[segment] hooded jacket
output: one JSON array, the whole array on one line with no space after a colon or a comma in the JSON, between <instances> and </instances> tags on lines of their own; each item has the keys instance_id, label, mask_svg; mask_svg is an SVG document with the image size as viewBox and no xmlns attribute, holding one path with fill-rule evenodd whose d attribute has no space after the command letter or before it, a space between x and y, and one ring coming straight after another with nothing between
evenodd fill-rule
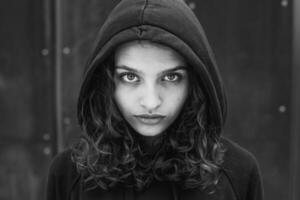
<instances>
[{"instance_id":1,"label":"hooded jacket","mask_svg":"<svg viewBox=\"0 0 300 200\"><path fill-rule=\"evenodd\" d=\"M71 159L71 150L66 150L55 157L52 162L49 171L46 198L48 200L263 200L263 191L259 167L256 160L253 155L235 143L225 138L221 138L221 142L226 149L226 151L219 181L217 184L215 192L211 193L204 192L200 189L195 189L181 190L169 183L154 183L147 189L141 192L134 191L133 189L118 189L118 188L106 191L98 188L87 192L83 192L80 180L80 174L76 171L76 166Z\"/></svg>"},{"instance_id":2,"label":"hooded jacket","mask_svg":"<svg viewBox=\"0 0 300 200\"><path fill-rule=\"evenodd\" d=\"M88 68L82 85L79 97L79 102L89 91L95 70L120 44L135 40L147 40L151 42L158 43L169 47L175 50L183 56L188 62L188 63L198 75L201 87L208 98L209 116L210 122L213 127L217 128L219 133L224 123L226 115L226 99L221 79L215 59L203 29L197 18L189 7L181 0L123 0L114 8L99 31L94 52L88 64Z\"/></svg>"},{"instance_id":3,"label":"hooded jacket","mask_svg":"<svg viewBox=\"0 0 300 200\"><path fill-rule=\"evenodd\" d=\"M99 31L94 52L89 61L85 77L80 90L79 101L90 90L95 70L107 57L111 55L116 47L124 43L135 40L146 40L167 46L175 50L185 58L189 65L196 73L204 93L207 97L209 112L209 123L216 127L219 136L225 121L226 113L226 99L219 71L209 44L202 27L195 15L183 0L123 0L114 8ZM221 142L226 150L223 164L218 184L214 193L206 193L199 189L179 190L173 183L156 182L152 183L151 186L144 191L140 192L128 189L115 189L104 191L99 188L88 192L83 192L80 182L80 174L77 172L75 164L71 161L71 151L68 150L56 156L50 167L48 180L47 193L47 200L92 200L96 199L105 200L119 200L123 199L134 200L148 200L173 199L194 200L199 199L206 200L210 199L227 200L261 200L263 195L260 175L257 163L253 155L236 144L227 139L221 138Z\"/></svg>"}]
</instances>

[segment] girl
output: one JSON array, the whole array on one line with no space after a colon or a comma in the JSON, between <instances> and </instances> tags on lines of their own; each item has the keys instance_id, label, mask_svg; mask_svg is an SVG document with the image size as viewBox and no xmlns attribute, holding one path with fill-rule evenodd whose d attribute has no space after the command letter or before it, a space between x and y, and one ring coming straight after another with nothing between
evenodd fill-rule
<instances>
[{"instance_id":1,"label":"girl","mask_svg":"<svg viewBox=\"0 0 300 200\"><path fill-rule=\"evenodd\" d=\"M225 121L226 111L226 100L219 72L211 50L201 25L191 10L181 0L123 0L111 13L102 27L98 35L97 45L91 56L80 92L78 102L78 119L83 131L83 137L74 147L60 154L53 160L49 173L47 200L92 200L133 199L140 200L153 199L158 200L175 199L194 200L198 199L251 200L261 200L263 195L257 162L251 154L236 144L220 136Z\"/></svg>"}]
</instances>

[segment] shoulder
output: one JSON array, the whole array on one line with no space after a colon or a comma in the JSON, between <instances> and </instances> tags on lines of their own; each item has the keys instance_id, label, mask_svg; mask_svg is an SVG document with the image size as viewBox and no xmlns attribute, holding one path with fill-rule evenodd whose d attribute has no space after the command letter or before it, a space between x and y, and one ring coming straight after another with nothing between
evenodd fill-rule
<instances>
[{"instance_id":1,"label":"shoulder","mask_svg":"<svg viewBox=\"0 0 300 200\"><path fill-rule=\"evenodd\" d=\"M53 158L51 163L50 166L48 175L47 192L47 199L55 200L66 199L70 194L72 190L72 189L76 184L80 177L79 173L77 172L75 162L74 164L71 158L72 149L68 149L58 154Z\"/></svg>"},{"instance_id":2,"label":"shoulder","mask_svg":"<svg viewBox=\"0 0 300 200\"><path fill-rule=\"evenodd\" d=\"M225 149L224 162L222 166L225 177L227 177L239 199L262 199L263 194L259 166L257 161L253 154L236 143L226 138L221 138L221 142Z\"/></svg>"},{"instance_id":3,"label":"shoulder","mask_svg":"<svg viewBox=\"0 0 300 200\"><path fill-rule=\"evenodd\" d=\"M243 171L251 170L257 166L257 161L254 155L247 150L231 140L227 138L222 137L221 139L221 143L225 149L224 166L225 168L234 169L236 168L239 169L242 167Z\"/></svg>"},{"instance_id":4,"label":"shoulder","mask_svg":"<svg viewBox=\"0 0 300 200\"><path fill-rule=\"evenodd\" d=\"M61 176L71 172L74 173L75 170L76 172L76 167L74 163L72 162L71 157L72 150L71 149L67 149L62 152L56 155L52 160L50 166L49 173L53 174L56 176Z\"/></svg>"}]
</instances>

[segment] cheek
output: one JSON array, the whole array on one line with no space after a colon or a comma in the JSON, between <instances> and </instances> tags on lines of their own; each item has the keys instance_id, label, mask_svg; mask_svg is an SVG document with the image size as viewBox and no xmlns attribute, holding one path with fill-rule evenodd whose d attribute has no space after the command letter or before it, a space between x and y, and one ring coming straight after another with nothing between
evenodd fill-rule
<instances>
[{"instance_id":1,"label":"cheek","mask_svg":"<svg viewBox=\"0 0 300 200\"><path fill-rule=\"evenodd\" d=\"M169 108L170 109L174 112L176 112L180 111L185 102L188 95L188 89L185 85L184 87L176 88L173 89L175 90L169 90L168 95L167 93L165 97L167 98L166 106L167 104Z\"/></svg>"},{"instance_id":2,"label":"cheek","mask_svg":"<svg viewBox=\"0 0 300 200\"><path fill-rule=\"evenodd\" d=\"M124 115L131 110L134 106L134 95L131 94L126 88L122 87L116 87L115 93L114 94L114 98L119 109L122 113Z\"/></svg>"}]
</instances>

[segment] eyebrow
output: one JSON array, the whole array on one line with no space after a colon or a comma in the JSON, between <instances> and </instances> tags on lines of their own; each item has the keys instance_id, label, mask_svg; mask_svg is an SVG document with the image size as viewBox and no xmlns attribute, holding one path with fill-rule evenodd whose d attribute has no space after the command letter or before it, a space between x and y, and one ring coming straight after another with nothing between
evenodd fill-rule
<instances>
[{"instance_id":1,"label":"eyebrow","mask_svg":"<svg viewBox=\"0 0 300 200\"><path fill-rule=\"evenodd\" d=\"M142 72L133 68L131 68L125 65L121 65L119 66L115 66L115 69L123 69L133 72L142 74ZM165 70L160 73L162 74L175 71L180 70L187 70L187 67L185 66L176 66L176 67Z\"/></svg>"}]
</instances>

